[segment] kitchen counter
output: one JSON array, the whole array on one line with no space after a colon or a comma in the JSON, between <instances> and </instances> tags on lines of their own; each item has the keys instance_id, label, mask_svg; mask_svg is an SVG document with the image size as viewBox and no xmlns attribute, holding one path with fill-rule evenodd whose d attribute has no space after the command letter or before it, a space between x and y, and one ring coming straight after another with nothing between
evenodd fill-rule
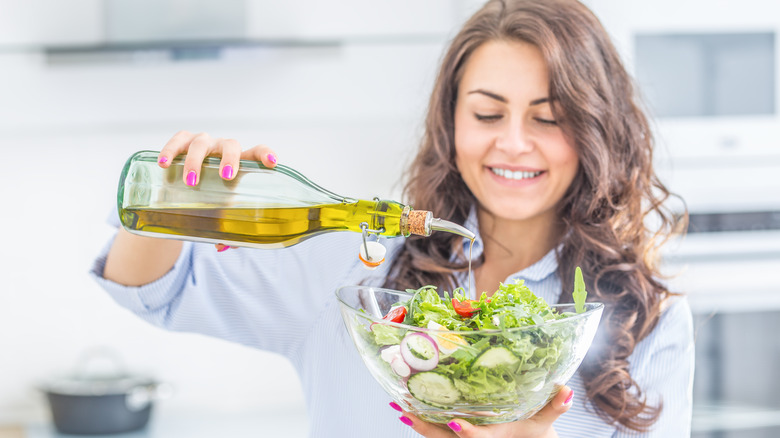
<instances>
[{"instance_id":1,"label":"kitchen counter","mask_svg":"<svg viewBox=\"0 0 780 438\"><path fill-rule=\"evenodd\" d=\"M138 431L122 434L100 435L67 435L58 433L51 422L30 423L22 427L0 427L0 438L169 438L176 437L199 438L228 437L233 438L249 438L282 436L292 438L303 438L308 436L308 420L305 413L295 412L290 413L270 412L256 414L210 413L172 413L161 411L154 412L147 427Z\"/></svg>"},{"instance_id":2,"label":"kitchen counter","mask_svg":"<svg viewBox=\"0 0 780 438\"><path fill-rule=\"evenodd\" d=\"M0 438L25 438L25 432L22 427L14 426L0 426Z\"/></svg>"}]
</instances>

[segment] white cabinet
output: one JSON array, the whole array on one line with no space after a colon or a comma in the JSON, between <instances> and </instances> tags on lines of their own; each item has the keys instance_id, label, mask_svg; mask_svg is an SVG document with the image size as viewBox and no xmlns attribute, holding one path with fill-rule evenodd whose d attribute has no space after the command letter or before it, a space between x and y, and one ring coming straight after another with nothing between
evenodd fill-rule
<instances>
[{"instance_id":1,"label":"white cabinet","mask_svg":"<svg viewBox=\"0 0 780 438\"><path fill-rule=\"evenodd\" d=\"M103 39L104 17L102 0L0 0L0 47L23 48L45 46L61 46L85 44L97 44Z\"/></svg>"},{"instance_id":2,"label":"white cabinet","mask_svg":"<svg viewBox=\"0 0 780 438\"><path fill-rule=\"evenodd\" d=\"M458 23L463 2L448 0L405 0L383 1L348 0L327 1L313 0L300 0L293 2L280 2L273 0L247 0L247 34L249 38L267 39L272 38L328 38L328 39L395 36L400 37L433 35L438 36L447 35Z\"/></svg>"},{"instance_id":3,"label":"white cabinet","mask_svg":"<svg viewBox=\"0 0 780 438\"><path fill-rule=\"evenodd\" d=\"M382 1L346 0L299 0L292 2L272 0L0 0L0 49L68 47L78 48L82 46L155 44L178 41L236 41L272 43L293 41L297 42L357 40L365 41L428 37L444 38L449 35L468 14L482 2L475 0L404 0Z\"/></svg>"}]
</instances>

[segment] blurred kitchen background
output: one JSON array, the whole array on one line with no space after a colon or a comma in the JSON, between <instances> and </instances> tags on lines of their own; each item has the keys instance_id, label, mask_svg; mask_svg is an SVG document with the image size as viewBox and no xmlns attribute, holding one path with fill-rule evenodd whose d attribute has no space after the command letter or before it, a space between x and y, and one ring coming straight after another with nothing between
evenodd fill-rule
<instances>
[{"instance_id":1,"label":"blurred kitchen background","mask_svg":"<svg viewBox=\"0 0 780 438\"><path fill-rule=\"evenodd\" d=\"M269 0L0 0L0 144L5 164L0 175L0 401L0 437L54 437L46 399L37 388L40 382L72 370L86 350L109 345L130 370L150 374L174 387L171 397L156 403L150 426L138 436L305 436L308 428L300 385L291 366L281 357L197 335L165 332L147 325L114 303L87 275L94 257L113 232L105 221L114 211L117 179L125 159L136 150L161 148L170 136L181 129L237 139L247 147L261 142L275 148L281 160L334 192L359 197L399 197L401 172L417 145L427 100L443 47L463 20L483 2L479 0L395 0L391 2L348 0L280 2ZM691 233L664 253L673 289L688 294L695 314L697 359L694 393L694 438L771 437L780 436L780 339L780 166L779 57L780 1L770 0L585 0L602 20L638 80L655 120L658 166L670 188L684 197L692 214Z\"/></svg>"}]
</instances>

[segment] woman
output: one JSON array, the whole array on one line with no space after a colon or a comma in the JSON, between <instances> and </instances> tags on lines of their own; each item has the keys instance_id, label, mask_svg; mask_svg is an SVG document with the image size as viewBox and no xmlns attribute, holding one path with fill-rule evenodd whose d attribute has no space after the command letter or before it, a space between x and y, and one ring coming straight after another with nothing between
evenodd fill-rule
<instances>
[{"instance_id":1,"label":"woman","mask_svg":"<svg viewBox=\"0 0 780 438\"><path fill-rule=\"evenodd\" d=\"M414 431L428 437L556 437L685 436L689 435L693 354L690 310L685 299L668 292L660 281L655 251L671 234L675 218L662 206L670 194L652 171L652 137L647 120L635 103L633 86L602 26L588 9L574 0L491 0L467 22L449 47L433 90L421 149L410 169L405 192L410 204L475 230L474 290L490 294L500 284L520 279L547 302L571 301L574 266L582 266L591 299L607 305L597 341L575 376L542 411L526 421L479 427L460 420L444 425L429 424L404 411L399 417L382 412L388 401L355 352L338 313L333 292L340 285L366 283L401 289L431 284L448 291L467 282L464 238L447 234L387 241L387 262L368 276L354 254L361 237L352 233L323 235L284 250L215 251L205 245L139 237L120 230L106 254L98 258L93 273L117 301L148 321L171 330L194 331L282 354L289 358L301 376L314 436L415 436ZM262 145L244 151L236 141L180 132L161 149L160 165L165 168L174 156L186 153L185 179L195 186L203 157L220 155L223 178L232 179L240 158L261 160L268 166L276 165L276 154Z\"/></svg>"}]
</instances>

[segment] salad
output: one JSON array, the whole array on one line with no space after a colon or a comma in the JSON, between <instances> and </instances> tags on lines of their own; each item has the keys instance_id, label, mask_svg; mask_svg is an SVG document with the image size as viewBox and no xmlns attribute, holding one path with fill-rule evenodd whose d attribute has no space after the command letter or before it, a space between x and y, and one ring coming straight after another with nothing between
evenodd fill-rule
<instances>
[{"instance_id":1,"label":"salad","mask_svg":"<svg viewBox=\"0 0 780 438\"><path fill-rule=\"evenodd\" d=\"M576 268L574 290L575 312L559 312L533 293L521 280L513 284L502 284L490 298L484 292L478 300L467 299L460 288L451 295L445 291L442 298L433 285L406 291L413 294L410 299L394 304L381 322L372 323L362 335L381 358L378 362L401 380L413 397L428 405L446 409L458 405L482 406L515 405L524 394L538 393L553 376L556 365L570 356L571 341L577 334L572 324L545 324L583 312L586 293L581 270ZM398 324L426 328L421 331L408 330Z\"/></svg>"}]
</instances>

